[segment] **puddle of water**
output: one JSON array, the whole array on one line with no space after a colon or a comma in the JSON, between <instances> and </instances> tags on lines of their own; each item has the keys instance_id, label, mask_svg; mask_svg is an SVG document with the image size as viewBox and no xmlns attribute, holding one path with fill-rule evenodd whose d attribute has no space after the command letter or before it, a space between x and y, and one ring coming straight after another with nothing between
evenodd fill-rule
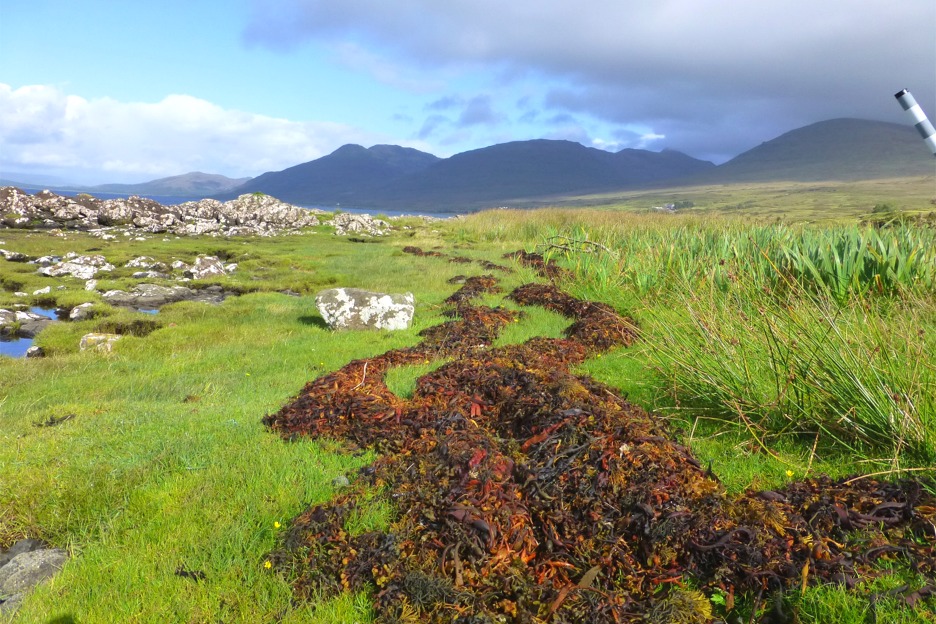
<instances>
[{"instance_id":1,"label":"puddle of water","mask_svg":"<svg viewBox=\"0 0 936 624\"><path fill-rule=\"evenodd\" d=\"M136 308L135 311L140 312L145 314L154 315L159 313L159 309L153 308Z\"/></svg>"},{"instance_id":2,"label":"puddle of water","mask_svg":"<svg viewBox=\"0 0 936 624\"><path fill-rule=\"evenodd\" d=\"M35 306L28 309L31 313L39 315L44 316L52 320L59 320L59 316L54 308L46 308Z\"/></svg>"},{"instance_id":3,"label":"puddle of water","mask_svg":"<svg viewBox=\"0 0 936 624\"><path fill-rule=\"evenodd\" d=\"M0 356L4 356L17 358L24 357L26 352L33 344L33 339L29 338L16 338L12 339L4 337L0 337Z\"/></svg>"},{"instance_id":4,"label":"puddle of water","mask_svg":"<svg viewBox=\"0 0 936 624\"><path fill-rule=\"evenodd\" d=\"M21 358L25 356L27 350L32 346L34 341L32 338L18 337L0 336L0 356L4 356L17 358ZM29 309L31 313L43 316L52 320L60 320L54 308L47 308L34 306Z\"/></svg>"}]
</instances>

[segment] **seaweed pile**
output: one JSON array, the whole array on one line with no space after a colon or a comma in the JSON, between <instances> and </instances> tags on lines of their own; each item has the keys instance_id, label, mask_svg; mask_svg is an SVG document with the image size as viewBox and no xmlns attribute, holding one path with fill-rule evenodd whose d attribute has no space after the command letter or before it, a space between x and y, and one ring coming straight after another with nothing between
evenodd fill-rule
<instances>
[{"instance_id":1,"label":"seaweed pile","mask_svg":"<svg viewBox=\"0 0 936 624\"><path fill-rule=\"evenodd\" d=\"M519 304L544 306L574 320L563 339L534 338L520 345L490 347L499 330L518 317L515 311L471 305L476 295L498 291L493 276L466 278L464 286L449 299L452 320L424 331L422 344L356 362L307 384L296 399L263 421L281 436L323 436L381 453L336 499L296 516L273 562L296 572L295 591L300 599L371 587L379 622L688 622L710 622L712 616L708 593L721 593L729 610L738 596L752 596L755 606L784 590L815 582L838 582L849 586L873 572L878 559L900 557L929 579L936 575L936 499L917 482L803 480L781 491L751 492L731 498L685 447L671 440L665 424L602 384L571 372L573 366L616 345L631 345L637 336L635 324L604 305L578 300L549 285L527 284L508 295ZM405 401L388 391L382 377L390 367L454 356L453 361L419 379L413 398ZM395 515L388 529L351 536L345 528L348 518L374 497L391 504ZM906 593L907 603L936 591L936 581Z\"/></svg>"}]
</instances>

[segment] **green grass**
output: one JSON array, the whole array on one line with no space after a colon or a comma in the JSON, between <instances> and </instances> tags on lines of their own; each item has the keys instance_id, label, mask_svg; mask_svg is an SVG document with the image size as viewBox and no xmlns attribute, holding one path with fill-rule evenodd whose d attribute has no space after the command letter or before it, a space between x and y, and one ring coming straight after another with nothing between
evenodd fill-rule
<instances>
[{"instance_id":1,"label":"green grass","mask_svg":"<svg viewBox=\"0 0 936 624\"><path fill-rule=\"evenodd\" d=\"M121 264L141 254L166 262L210 253L240 264L234 275L209 281L244 294L216 306L183 302L167 306L155 317L108 308L81 280L38 277L33 266L0 260L0 308L18 302L11 292L53 285L47 304L66 306L93 301L103 314L86 322L53 324L36 339L52 356L35 360L0 360L0 547L28 534L69 549L73 556L57 578L28 597L17 621L44 622L67 615L80 622L367 622L371 617L363 594L312 605L293 603L289 580L263 566L292 517L335 494L334 479L369 462L326 441L283 441L263 428L259 419L285 405L308 381L356 359L415 344L420 330L443 321L444 299L458 287L446 282L453 274L484 275L482 267L401 253L406 244L509 265L502 253L556 242L556 235L599 242L612 252L548 251L576 276L562 286L577 297L606 301L639 321L643 342L587 360L578 368L672 422L675 432L731 491L776 487L801 476L926 468L934 446L933 363L921 354L936 352L936 304L930 278L895 278L895 288L875 289L873 276L834 296L789 268L778 271L784 244L811 252L838 229L756 224L702 215L652 215L607 210L499 211L401 232L377 244L356 244L330 235L326 226L312 234L274 239L168 239L102 241L86 236L2 231L3 247L35 256L70 251L102 253L119 268L100 287L128 287L134 282ZM326 330L314 307L314 292L335 285L415 293L417 306L414 327L394 333L334 333ZM803 622L855 622L862 603L840 589L810 588L795 607ZM522 309L524 317L504 330L496 345L519 343L535 336L560 336L570 320L539 308L523 308L489 294L481 303ZM146 335L124 335L111 354L79 353L78 341L85 332L131 327L141 320L158 324ZM411 396L417 378L445 363L436 361L389 370L386 384L401 397ZM393 509L378 501L357 511L346 528L354 532L378 529L393 520ZM933 232L908 229L895 255L917 244L922 276L932 262ZM845 428L832 426L865 396L869 412ZM782 383L788 370L815 372L819 377L803 375L797 401ZM504 293L534 277L528 270L499 276ZM202 582L176 575L179 567L206 575ZM72 415L54 427L35 424ZM892 418L900 405L911 420ZM857 397L838 406L830 397Z\"/></svg>"}]
</instances>

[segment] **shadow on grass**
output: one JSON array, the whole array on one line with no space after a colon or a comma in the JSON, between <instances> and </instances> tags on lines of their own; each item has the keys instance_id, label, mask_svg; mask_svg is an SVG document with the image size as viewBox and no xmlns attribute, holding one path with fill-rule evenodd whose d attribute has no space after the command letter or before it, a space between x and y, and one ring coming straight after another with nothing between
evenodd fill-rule
<instances>
[{"instance_id":1,"label":"shadow on grass","mask_svg":"<svg viewBox=\"0 0 936 624\"><path fill-rule=\"evenodd\" d=\"M324 329L330 329L328 325L321 316L317 316L309 315L305 315L298 318L299 322L305 325L317 327Z\"/></svg>"}]
</instances>

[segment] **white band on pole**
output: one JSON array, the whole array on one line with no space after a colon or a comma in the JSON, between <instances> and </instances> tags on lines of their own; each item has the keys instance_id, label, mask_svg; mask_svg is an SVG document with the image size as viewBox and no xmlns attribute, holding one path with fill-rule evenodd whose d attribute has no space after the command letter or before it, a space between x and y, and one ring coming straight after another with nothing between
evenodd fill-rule
<instances>
[{"instance_id":1,"label":"white band on pole","mask_svg":"<svg viewBox=\"0 0 936 624\"><path fill-rule=\"evenodd\" d=\"M912 95L906 88L894 95L904 110L908 112L914 124L930 151L936 156L936 129L933 125L927 118L923 110L917 103Z\"/></svg>"}]
</instances>

